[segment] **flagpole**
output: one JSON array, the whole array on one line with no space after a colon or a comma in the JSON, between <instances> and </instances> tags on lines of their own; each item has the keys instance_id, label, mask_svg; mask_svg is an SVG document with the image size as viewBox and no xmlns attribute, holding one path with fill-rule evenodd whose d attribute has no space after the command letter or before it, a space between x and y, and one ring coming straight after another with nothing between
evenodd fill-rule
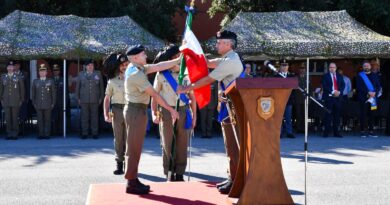
<instances>
[{"instance_id":1,"label":"flagpole","mask_svg":"<svg viewBox=\"0 0 390 205\"><path fill-rule=\"evenodd\" d=\"M63 138L66 138L66 122L67 118L66 113L66 100L67 92L66 94L67 88L67 71L66 67L67 67L66 63L67 63L66 59L64 59L63 64L63 96Z\"/></svg>"},{"instance_id":2,"label":"flagpole","mask_svg":"<svg viewBox=\"0 0 390 205\"><path fill-rule=\"evenodd\" d=\"M309 103L309 58L307 58L306 67L306 87L305 94L306 92L305 103L305 133L304 152L304 162L305 160L304 167L304 195L305 193L304 202L305 200L304 204L307 205L307 171L308 153L308 121Z\"/></svg>"},{"instance_id":3,"label":"flagpole","mask_svg":"<svg viewBox=\"0 0 390 205\"><path fill-rule=\"evenodd\" d=\"M177 125L178 121L174 122L173 135L171 147L171 154L169 162L169 166L167 178L170 180L172 176L174 168L173 166L174 160L174 158L176 154L176 135L175 133L177 129ZM187 19L186 20L184 32L185 32L187 27L191 28L192 26L193 13L194 3L195 0L192 0L190 4L190 9L188 9ZM180 69L178 77L178 84L179 86L183 84L184 74L184 73L186 66L184 57L182 56L181 58ZM177 98L175 110L179 111L180 100L179 95Z\"/></svg>"}]
</instances>

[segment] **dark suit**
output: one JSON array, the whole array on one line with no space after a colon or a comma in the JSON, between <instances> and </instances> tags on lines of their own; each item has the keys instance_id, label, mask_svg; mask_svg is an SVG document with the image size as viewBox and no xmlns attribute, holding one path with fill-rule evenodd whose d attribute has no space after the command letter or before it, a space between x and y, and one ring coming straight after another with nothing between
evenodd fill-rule
<instances>
[{"instance_id":1,"label":"dark suit","mask_svg":"<svg viewBox=\"0 0 390 205\"><path fill-rule=\"evenodd\" d=\"M324 136L326 136L330 133L331 125L331 119L332 117L333 127L333 131L335 136L339 135L340 116L342 99L341 100L342 92L345 88L345 84L342 76L338 73L336 73L336 77L337 85L338 89L336 90L340 91L340 96L336 97L332 94L334 88L333 87L333 82L331 73L327 73L322 76L322 80L321 85L322 83L323 93L322 98L324 102L325 107L331 111L331 113L327 113L325 114L324 123L325 125Z\"/></svg>"},{"instance_id":2,"label":"dark suit","mask_svg":"<svg viewBox=\"0 0 390 205\"><path fill-rule=\"evenodd\" d=\"M360 103L360 121L361 131L364 131L365 126L366 122L366 119L368 119L368 131L372 132L373 131L374 111L375 110L371 110L371 106L370 103L365 103L368 99L368 93L369 91L367 87L362 78L361 78L359 74L356 78L356 82L357 96ZM366 76L368 77L374 88L376 95L377 96L381 87L380 82L379 76L372 72Z\"/></svg>"}]
</instances>

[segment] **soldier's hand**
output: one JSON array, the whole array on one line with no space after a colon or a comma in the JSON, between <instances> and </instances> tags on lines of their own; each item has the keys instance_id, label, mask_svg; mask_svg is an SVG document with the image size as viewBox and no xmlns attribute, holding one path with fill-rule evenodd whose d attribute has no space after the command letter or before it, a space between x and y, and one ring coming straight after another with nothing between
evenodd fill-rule
<instances>
[{"instance_id":1,"label":"soldier's hand","mask_svg":"<svg viewBox=\"0 0 390 205\"><path fill-rule=\"evenodd\" d=\"M177 89L176 93L177 91L177 94L180 94L188 92L188 86L178 86Z\"/></svg>"},{"instance_id":2,"label":"soldier's hand","mask_svg":"<svg viewBox=\"0 0 390 205\"><path fill-rule=\"evenodd\" d=\"M179 114L176 110L172 109L170 112L172 119L172 120L173 125L178 118L179 120Z\"/></svg>"},{"instance_id":3,"label":"soldier's hand","mask_svg":"<svg viewBox=\"0 0 390 205\"><path fill-rule=\"evenodd\" d=\"M105 117L105 121L109 123L113 122L112 121L112 120L111 116L105 114L104 117Z\"/></svg>"},{"instance_id":4,"label":"soldier's hand","mask_svg":"<svg viewBox=\"0 0 390 205\"><path fill-rule=\"evenodd\" d=\"M218 96L218 101L221 102L222 102L226 103L227 101L226 97L225 97L221 95Z\"/></svg>"},{"instance_id":5,"label":"soldier's hand","mask_svg":"<svg viewBox=\"0 0 390 205\"><path fill-rule=\"evenodd\" d=\"M158 124L160 123L160 120L158 116L152 114L152 117L153 123Z\"/></svg>"},{"instance_id":6,"label":"soldier's hand","mask_svg":"<svg viewBox=\"0 0 390 205\"><path fill-rule=\"evenodd\" d=\"M81 104L81 102L79 98L78 103L80 106Z\"/></svg>"},{"instance_id":7,"label":"soldier's hand","mask_svg":"<svg viewBox=\"0 0 390 205\"><path fill-rule=\"evenodd\" d=\"M192 124L192 129L194 129L196 127L197 119L196 117L193 117Z\"/></svg>"}]
</instances>

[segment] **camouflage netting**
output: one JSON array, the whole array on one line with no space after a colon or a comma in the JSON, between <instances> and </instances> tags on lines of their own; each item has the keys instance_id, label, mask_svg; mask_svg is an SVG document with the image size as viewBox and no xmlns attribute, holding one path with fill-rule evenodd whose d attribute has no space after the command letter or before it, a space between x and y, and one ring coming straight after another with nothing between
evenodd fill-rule
<instances>
[{"instance_id":1,"label":"camouflage netting","mask_svg":"<svg viewBox=\"0 0 390 205\"><path fill-rule=\"evenodd\" d=\"M111 18L84 18L72 15L56 16L45 15L20 11L17 10L0 20L0 57L5 58L31 59L46 58L64 58L68 59L87 58L99 58L111 52L124 51L129 46L140 44L144 45L149 52L156 52L164 46L164 42L144 29L127 16Z\"/></svg>"},{"instance_id":2,"label":"camouflage netting","mask_svg":"<svg viewBox=\"0 0 390 205\"><path fill-rule=\"evenodd\" d=\"M291 11L289 12L275 12L263 13L243 12L238 14L224 29L232 31L238 35L238 46L237 51L245 56L258 56L262 58L303 57L322 58L346 57L347 58L390 57L390 37L384 36L375 32L358 22L345 11L315 12L305 12ZM209 51L215 52L215 37L205 43Z\"/></svg>"}]
</instances>

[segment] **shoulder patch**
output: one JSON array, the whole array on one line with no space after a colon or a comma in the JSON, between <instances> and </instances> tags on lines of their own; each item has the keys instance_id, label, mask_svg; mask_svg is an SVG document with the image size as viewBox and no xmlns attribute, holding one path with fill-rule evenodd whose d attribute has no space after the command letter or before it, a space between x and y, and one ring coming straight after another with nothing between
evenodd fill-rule
<instances>
[{"instance_id":1,"label":"shoulder patch","mask_svg":"<svg viewBox=\"0 0 390 205\"><path fill-rule=\"evenodd\" d=\"M125 78L126 78L138 71L137 67L135 66L130 66L132 67L128 67L125 73Z\"/></svg>"}]
</instances>

